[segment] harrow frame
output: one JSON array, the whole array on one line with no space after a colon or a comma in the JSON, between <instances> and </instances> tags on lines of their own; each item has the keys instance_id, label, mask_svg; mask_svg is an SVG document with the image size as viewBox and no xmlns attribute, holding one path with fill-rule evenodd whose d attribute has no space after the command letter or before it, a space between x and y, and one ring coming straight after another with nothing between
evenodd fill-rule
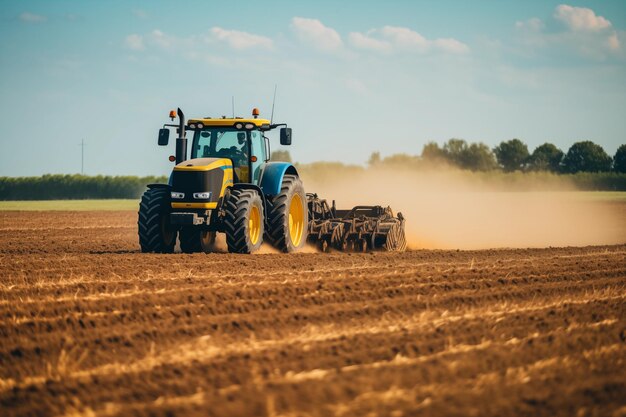
<instances>
[{"instance_id":1,"label":"harrow frame","mask_svg":"<svg viewBox=\"0 0 626 417\"><path fill-rule=\"evenodd\" d=\"M383 207L379 205L359 205L347 210L336 210L334 199L331 207L325 199L320 199L316 193L307 193L307 201L309 213L308 234L308 242L317 246L321 251L326 252L332 249L343 251L356 251L365 252L371 250L402 251L406 250L405 220L401 212L394 216L394 214L390 207Z\"/></svg>"}]
</instances>

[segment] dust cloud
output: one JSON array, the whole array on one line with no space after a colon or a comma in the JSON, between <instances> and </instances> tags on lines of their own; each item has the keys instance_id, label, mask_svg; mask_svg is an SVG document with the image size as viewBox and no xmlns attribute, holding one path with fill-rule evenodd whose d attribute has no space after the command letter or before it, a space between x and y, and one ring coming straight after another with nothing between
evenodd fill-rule
<instances>
[{"instance_id":1,"label":"dust cloud","mask_svg":"<svg viewBox=\"0 0 626 417\"><path fill-rule=\"evenodd\" d=\"M338 208L350 208L357 204L388 205L396 212L402 212L406 220L406 231L410 248L455 249L513 248L615 244L626 242L626 211L622 206L591 198L590 193L576 193L573 187L562 186L560 191L503 191L481 181L470 173L454 171L447 172L437 171L433 172L395 171L378 169L366 171L357 177L335 179L331 181L317 181L304 177L305 189L329 200L335 199ZM535 184L534 190L541 190L541 184Z\"/></svg>"}]
</instances>

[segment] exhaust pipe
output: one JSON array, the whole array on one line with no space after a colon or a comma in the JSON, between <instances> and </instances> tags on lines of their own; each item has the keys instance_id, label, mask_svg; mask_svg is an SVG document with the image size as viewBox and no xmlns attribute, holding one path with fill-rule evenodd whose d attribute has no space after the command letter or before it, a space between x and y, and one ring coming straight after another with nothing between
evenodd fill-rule
<instances>
[{"instance_id":1,"label":"exhaust pipe","mask_svg":"<svg viewBox=\"0 0 626 417\"><path fill-rule=\"evenodd\" d=\"M176 151L175 155L176 159L176 164L179 164L187 159L187 141L185 133L185 119L182 110L178 107L177 112L179 120L178 134L179 136L176 141Z\"/></svg>"}]
</instances>

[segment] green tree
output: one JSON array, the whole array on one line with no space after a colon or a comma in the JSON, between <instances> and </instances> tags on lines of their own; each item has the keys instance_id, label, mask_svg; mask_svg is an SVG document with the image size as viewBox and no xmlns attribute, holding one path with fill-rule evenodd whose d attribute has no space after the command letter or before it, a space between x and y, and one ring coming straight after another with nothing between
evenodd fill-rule
<instances>
[{"instance_id":1,"label":"green tree","mask_svg":"<svg viewBox=\"0 0 626 417\"><path fill-rule=\"evenodd\" d=\"M465 140L461 139L452 138L445 143L443 147L443 151L447 159L452 163L458 166L458 167L462 167L463 163L463 156L469 146Z\"/></svg>"},{"instance_id":2,"label":"green tree","mask_svg":"<svg viewBox=\"0 0 626 417\"><path fill-rule=\"evenodd\" d=\"M529 156L527 145L518 139L513 139L511 140L501 142L494 150L498 162L503 169L508 172L523 169L526 162Z\"/></svg>"},{"instance_id":3,"label":"green tree","mask_svg":"<svg viewBox=\"0 0 626 417\"><path fill-rule=\"evenodd\" d=\"M536 148L531 155L528 160L530 170L559 172L561 169L561 164L564 154L561 150L551 143L546 143Z\"/></svg>"},{"instance_id":4,"label":"green tree","mask_svg":"<svg viewBox=\"0 0 626 417\"><path fill-rule=\"evenodd\" d=\"M372 153L368 161L368 165L373 166L378 165L381 163L381 159L380 152L377 151Z\"/></svg>"},{"instance_id":5,"label":"green tree","mask_svg":"<svg viewBox=\"0 0 626 417\"><path fill-rule=\"evenodd\" d=\"M616 172L622 173L626 173L626 144L622 144L617 150L615 155L613 159L613 167Z\"/></svg>"},{"instance_id":6,"label":"green tree","mask_svg":"<svg viewBox=\"0 0 626 417\"><path fill-rule=\"evenodd\" d=\"M419 165L419 157L403 153L398 154L394 154L384 158L381 162L382 165L390 167L415 167Z\"/></svg>"},{"instance_id":7,"label":"green tree","mask_svg":"<svg viewBox=\"0 0 626 417\"><path fill-rule=\"evenodd\" d=\"M289 151L285 150L274 150L276 151L272 151L271 155L270 160L275 161L280 161L287 162L291 163L292 161Z\"/></svg>"},{"instance_id":8,"label":"green tree","mask_svg":"<svg viewBox=\"0 0 626 417\"><path fill-rule=\"evenodd\" d=\"M428 142L423 147L421 155L422 159L432 161L439 161L447 159L446 156L446 152L440 148L438 144L434 142Z\"/></svg>"},{"instance_id":9,"label":"green tree","mask_svg":"<svg viewBox=\"0 0 626 417\"><path fill-rule=\"evenodd\" d=\"M497 168L497 163L494 155L490 148L483 143L472 143L461 153L461 167L467 169L474 171L489 171Z\"/></svg>"},{"instance_id":10,"label":"green tree","mask_svg":"<svg viewBox=\"0 0 626 417\"><path fill-rule=\"evenodd\" d=\"M572 145L569 149L563 161L564 167L566 171L572 173L581 172L603 172L610 171L612 159L604 150L601 146L589 141L580 141Z\"/></svg>"}]
</instances>

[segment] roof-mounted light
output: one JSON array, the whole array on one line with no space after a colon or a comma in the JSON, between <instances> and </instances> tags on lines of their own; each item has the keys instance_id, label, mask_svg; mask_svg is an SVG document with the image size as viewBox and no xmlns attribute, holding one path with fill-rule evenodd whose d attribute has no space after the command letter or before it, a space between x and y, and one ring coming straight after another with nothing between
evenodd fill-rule
<instances>
[{"instance_id":1,"label":"roof-mounted light","mask_svg":"<svg viewBox=\"0 0 626 417\"><path fill-rule=\"evenodd\" d=\"M255 119L258 118L258 117L260 113L258 108L253 108L252 113L252 114Z\"/></svg>"},{"instance_id":2,"label":"roof-mounted light","mask_svg":"<svg viewBox=\"0 0 626 417\"><path fill-rule=\"evenodd\" d=\"M174 120L176 116L176 112L175 110L171 110L169 113L169 116L172 121Z\"/></svg>"}]
</instances>

